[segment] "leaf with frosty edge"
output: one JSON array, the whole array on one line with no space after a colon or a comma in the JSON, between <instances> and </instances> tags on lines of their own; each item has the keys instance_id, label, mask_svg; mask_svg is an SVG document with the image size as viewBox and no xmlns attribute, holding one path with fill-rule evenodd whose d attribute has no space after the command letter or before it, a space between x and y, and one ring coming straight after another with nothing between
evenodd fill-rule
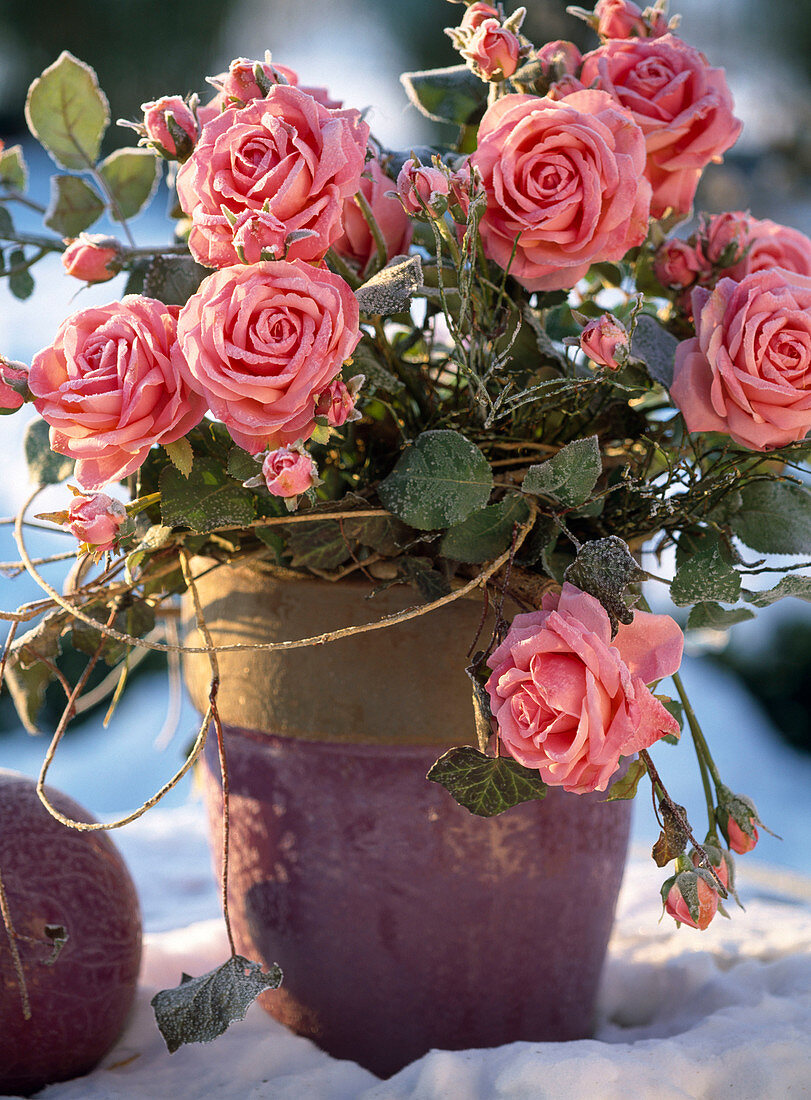
<instances>
[{"instance_id":1,"label":"leaf with frosty edge","mask_svg":"<svg viewBox=\"0 0 811 1100\"><path fill-rule=\"evenodd\" d=\"M283 974L275 963L267 972L263 972L260 964L236 954L220 966L201 976L193 978L183 973L180 986L158 992L151 1000L158 1027L171 1054L185 1044L197 1042L210 1042L225 1032L231 1023L243 1019L252 1002L262 991L279 988Z\"/></svg>"},{"instance_id":2,"label":"leaf with frosty edge","mask_svg":"<svg viewBox=\"0 0 811 1100\"><path fill-rule=\"evenodd\" d=\"M171 443L164 444L165 449L173 465L186 477L190 475L193 463L193 451L189 439L182 437Z\"/></svg>"},{"instance_id":3,"label":"leaf with frosty edge","mask_svg":"<svg viewBox=\"0 0 811 1100\"><path fill-rule=\"evenodd\" d=\"M55 484L63 481L72 474L75 460L51 450L49 438L50 427L44 419L37 419L28 424L24 438L24 450L30 478L36 485Z\"/></svg>"},{"instance_id":4,"label":"leaf with frosty edge","mask_svg":"<svg viewBox=\"0 0 811 1100\"><path fill-rule=\"evenodd\" d=\"M633 623L633 611L625 604L624 591L628 585L639 578L640 570L626 543L616 535L590 541L581 546L574 561L564 570L564 580L599 600L605 609L611 622L612 636L616 634L618 621L626 625Z\"/></svg>"},{"instance_id":5,"label":"leaf with frosty edge","mask_svg":"<svg viewBox=\"0 0 811 1100\"><path fill-rule=\"evenodd\" d=\"M94 69L64 50L57 60L32 82L26 99L25 114L29 129L55 161L68 170L81 170L93 167L98 157L102 138L109 122L109 104L99 86Z\"/></svg>"},{"instance_id":6,"label":"leaf with frosty edge","mask_svg":"<svg viewBox=\"0 0 811 1100\"><path fill-rule=\"evenodd\" d=\"M114 151L97 166L118 206L111 209L111 214L115 220L127 219L135 216L145 206L156 190L160 177L160 160L151 150L143 148L125 148Z\"/></svg>"},{"instance_id":7,"label":"leaf with frosty edge","mask_svg":"<svg viewBox=\"0 0 811 1100\"><path fill-rule=\"evenodd\" d=\"M717 601L733 603L738 600L741 588L741 578L735 569L723 559L718 545L699 551L680 566L670 586L671 599L679 607L706 601Z\"/></svg>"},{"instance_id":8,"label":"leaf with frosty edge","mask_svg":"<svg viewBox=\"0 0 811 1100\"><path fill-rule=\"evenodd\" d=\"M598 438L594 436L573 441L567 444L555 455L547 461L530 467L521 485L524 492L550 496L565 506L574 508L583 505L588 499L593 490L602 471L602 464Z\"/></svg>"},{"instance_id":9,"label":"leaf with frosty edge","mask_svg":"<svg viewBox=\"0 0 811 1100\"><path fill-rule=\"evenodd\" d=\"M765 591L758 591L742 590L741 595L744 600L756 607L765 607L785 597L792 597L811 602L811 577L803 575L792 574L783 577L775 587Z\"/></svg>"},{"instance_id":10,"label":"leaf with frosty edge","mask_svg":"<svg viewBox=\"0 0 811 1100\"><path fill-rule=\"evenodd\" d=\"M248 523L254 518L255 512L252 494L234 482L220 462L211 457L195 455L190 475L186 477L173 466L164 467L160 475L161 509L162 522L166 525L188 527L197 532L207 532L222 526L241 526Z\"/></svg>"},{"instance_id":11,"label":"leaf with frosty edge","mask_svg":"<svg viewBox=\"0 0 811 1100\"><path fill-rule=\"evenodd\" d=\"M34 290L34 280L28 268L21 267L9 275L9 288L14 296L20 300L25 300L30 297ZM9 268L12 269L24 264L26 258L23 249L13 249L8 258Z\"/></svg>"},{"instance_id":12,"label":"leaf with frosty edge","mask_svg":"<svg viewBox=\"0 0 811 1100\"><path fill-rule=\"evenodd\" d=\"M411 102L426 116L432 120L450 122L460 126L466 125L474 121L476 117L487 106L488 84L475 75L466 65L456 65L443 68L403 73L399 78Z\"/></svg>"},{"instance_id":13,"label":"leaf with frosty edge","mask_svg":"<svg viewBox=\"0 0 811 1100\"><path fill-rule=\"evenodd\" d=\"M445 787L457 802L474 815L486 817L495 816L518 804L532 800L543 800L548 789L537 771L527 768L510 757L488 757L470 745L450 749L429 770L426 778Z\"/></svg>"},{"instance_id":14,"label":"leaf with frosty edge","mask_svg":"<svg viewBox=\"0 0 811 1100\"><path fill-rule=\"evenodd\" d=\"M688 630L698 630L702 629L717 630L726 630L737 623L754 618L754 612L744 608L725 609L716 602L712 601L696 603L690 611L686 625ZM745 598L743 590L741 595Z\"/></svg>"},{"instance_id":15,"label":"leaf with frosty edge","mask_svg":"<svg viewBox=\"0 0 811 1100\"><path fill-rule=\"evenodd\" d=\"M416 256L396 256L384 267L359 288L355 293L361 312L372 315L388 315L398 313L406 307L412 295L423 286L423 275L420 257Z\"/></svg>"},{"instance_id":16,"label":"leaf with frosty edge","mask_svg":"<svg viewBox=\"0 0 811 1100\"><path fill-rule=\"evenodd\" d=\"M178 305L183 306L200 285L203 279L210 273L208 269L196 263L191 256L156 256L146 265L143 275L142 291L145 296L154 298L168 305Z\"/></svg>"},{"instance_id":17,"label":"leaf with frosty edge","mask_svg":"<svg viewBox=\"0 0 811 1100\"><path fill-rule=\"evenodd\" d=\"M788 481L758 481L747 484L741 491L742 504L739 512L730 518L730 525L734 533L750 548L761 553L788 554L798 555L811 553L811 491L807 488Z\"/></svg>"},{"instance_id":18,"label":"leaf with frosty edge","mask_svg":"<svg viewBox=\"0 0 811 1100\"><path fill-rule=\"evenodd\" d=\"M24 192L27 184L28 173L21 145L18 144L7 148L0 153L0 183L20 192Z\"/></svg>"},{"instance_id":19,"label":"leaf with frosty edge","mask_svg":"<svg viewBox=\"0 0 811 1100\"><path fill-rule=\"evenodd\" d=\"M643 762L638 759L631 762L625 774L613 782L609 788L604 801L629 800L635 797L641 778L645 775L647 770Z\"/></svg>"},{"instance_id":20,"label":"leaf with frosty edge","mask_svg":"<svg viewBox=\"0 0 811 1100\"><path fill-rule=\"evenodd\" d=\"M529 514L528 506L519 494L511 494L500 501L473 513L460 523L448 529L441 543L440 551L443 556L460 562L478 563L495 559L511 545L515 523L525 523Z\"/></svg>"},{"instance_id":21,"label":"leaf with frosty edge","mask_svg":"<svg viewBox=\"0 0 811 1100\"><path fill-rule=\"evenodd\" d=\"M675 354L679 340L648 314L642 313L637 316L636 324L631 341L630 352L633 357L642 361L652 379L669 389L673 382Z\"/></svg>"},{"instance_id":22,"label":"leaf with frosty edge","mask_svg":"<svg viewBox=\"0 0 811 1100\"><path fill-rule=\"evenodd\" d=\"M460 433L449 429L424 431L401 456L394 469L380 485L378 491L384 506L409 526L422 530L435 530L462 522L468 515L487 504L492 487L492 471L483 453Z\"/></svg>"},{"instance_id":23,"label":"leaf with frosty edge","mask_svg":"<svg viewBox=\"0 0 811 1100\"><path fill-rule=\"evenodd\" d=\"M74 238L91 226L101 217L105 208L104 203L92 187L82 179L76 176L62 176L58 175L51 178L51 192L49 204L44 217L44 224L66 238Z\"/></svg>"}]
</instances>

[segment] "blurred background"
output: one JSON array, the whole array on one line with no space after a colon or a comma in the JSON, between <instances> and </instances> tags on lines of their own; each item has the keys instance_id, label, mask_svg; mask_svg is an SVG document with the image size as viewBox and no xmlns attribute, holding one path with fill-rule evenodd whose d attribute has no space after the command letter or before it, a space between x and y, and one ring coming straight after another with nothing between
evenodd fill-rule
<instances>
[{"instance_id":1,"label":"blurred background","mask_svg":"<svg viewBox=\"0 0 811 1100\"><path fill-rule=\"evenodd\" d=\"M458 59L441 29L460 20L463 9L440 0L174 0L4 0L0 8L0 136L7 146L22 141L31 170L31 195L46 204L52 163L26 135L23 108L28 84L65 49L94 67L109 99L112 119L138 119L140 102L168 94L197 91L204 102L211 95L204 78L225 70L233 57L261 58L269 48L275 61L297 70L303 84L324 84L348 106L368 108L373 134L389 148L408 148L441 135L408 104L398 80L400 71L455 64ZM704 655L687 663L685 675L730 786L753 795L765 820L786 837L784 845L767 837L757 852L771 862L811 872L811 834L803 807L811 772L811 734L807 685L811 677L811 608L787 599L735 628L732 642L716 635L697 640ZM683 17L679 35L725 70L745 131L722 165L707 169L695 207L710 212L741 209L811 232L811 0L770 0L766 19L762 0L683 0L669 9ZM101 816L130 808L147 797L175 770L196 727L190 704L166 692L166 669L151 656L135 671L140 681L126 693L108 731L101 730L102 708L71 728L50 777ZM25 362L52 338L59 321L71 311L121 296L124 279L81 291L53 259L37 265L38 294L21 303L0 282L0 352ZM586 51L597 44L586 25L566 13L564 0L529 0L524 32L534 43L570 38ZM0 764L36 775L48 741L21 729L7 695L0 696ZM4 476L0 481L0 515L11 516L29 490L20 446L26 413L2 419ZM165 188L133 225L139 243L167 240ZM686 787L697 788L687 746L675 753L664 745L658 762L679 797L682 770ZM9 609L37 596L36 586L24 575L11 580L12 568L0 569L0 608ZM36 533L29 539L31 552L44 554L70 548L68 539ZM132 131L111 124L103 152L134 143ZM0 561L18 558L8 526L0 526ZM16 227L36 232L38 217L15 206ZM61 708L54 696L42 716L42 729L53 728ZM64 507L64 489L39 499L37 510ZM650 815L636 813L642 838L652 840ZM781 783L761 794L760 776L780 775ZM170 796L175 801L188 797L188 783ZM649 595L660 610L669 609L655 591ZM178 730L167 749L169 731Z\"/></svg>"}]
</instances>

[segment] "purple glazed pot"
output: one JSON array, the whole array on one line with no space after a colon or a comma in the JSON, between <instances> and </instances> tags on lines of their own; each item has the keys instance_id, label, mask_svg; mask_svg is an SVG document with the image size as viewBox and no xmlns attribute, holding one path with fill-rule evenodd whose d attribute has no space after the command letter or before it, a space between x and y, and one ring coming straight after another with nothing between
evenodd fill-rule
<instances>
[{"instance_id":1,"label":"purple glazed pot","mask_svg":"<svg viewBox=\"0 0 811 1100\"><path fill-rule=\"evenodd\" d=\"M589 1037L597 990L624 865L631 812L630 803L601 801L605 795L574 796L552 788L544 801L521 805L490 820L470 814L424 774L448 745L471 741L472 709L464 671L464 652L479 623L480 606L454 604L452 621L440 614L408 624L413 637L394 641L400 627L286 655L261 653L245 690L231 682L223 713L231 795L230 908L238 950L249 958L283 967L282 988L261 995L264 1007L276 1018L334 1056L357 1061L382 1077L390 1075L432 1048L459 1049L494 1046L518 1040L555 1041ZM264 598L253 581L231 569L219 571L218 587L204 593L216 642L258 636L295 637L313 633L306 605L346 586L294 581ZM432 712L420 716L426 667L454 699L433 744L386 741L391 729L416 729L415 741L432 733ZM202 769L216 861L219 857L222 799L216 741L210 738ZM282 707L285 678L299 689L279 721L285 737L251 729L251 697L262 694L265 706ZM186 661L193 697L201 704L208 692L203 661ZM295 656L308 673L299 678L272 666ZM284 603L303 605L304 626L285 620ZM370 620L397 608L385 604L362 608L358 621ZM350 650L362 638L375 640L360 666ZM395 591L401 607L413 602L412 594ZM307 727L304 735L290 736L290 724ZM348 743L350 726L366 743Z\"/></svg>"}]
</instances>

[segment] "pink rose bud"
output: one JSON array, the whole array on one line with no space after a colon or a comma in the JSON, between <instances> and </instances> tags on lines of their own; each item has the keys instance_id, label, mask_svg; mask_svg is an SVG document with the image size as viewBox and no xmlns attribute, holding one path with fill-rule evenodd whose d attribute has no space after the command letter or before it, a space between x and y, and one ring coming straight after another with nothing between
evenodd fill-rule
<instances>
[{"instance_id":1,"label":"pink rose bud","mask_svg":"<svg viewBox=\"0 0 811 1100\"><path fill-rule=\"evenodd\" d=\"M471 201L478 197L484 197L484 189L477 171L469 162L465 162L450 177L450 206L452 215L457 222L464 223L467 219Z\"/></svg>"},{"instance_id":2,"label":"pink rose bud","mask_svg":"<svg viewBox=\"0 0 811 1100\"><path fill-rule=\"evenodd\" d=\"M357 375L350 379L348 383L344 383L340 377L336 378L318 397L316 403L316 415L326 417L328 425L332 427L339 427L346 423L361 419L361 414L355 409L355 401L358 393L365 379L364 375Z\"/></svg>"},{"instance_id":3,"label":"pink rose bud","mask_svg":"<svg viewBox=\"0 0 811 1100\"><path fill-rule=\"evenodd\" d=\"M594 9L594 15L597 19L597 32L603 39L625 39L633 36L642 37L647 37L648 31L641 9L630 0L599 0Z\"/></svg>"},{"instance_id":4,"label":"pink rose bud","mask_svg":"<svg viewBox=\"0 0 811 1100\"><path fill-rule=\"evenodd\" d=\"M99 553L111 550L115 543L119 528L127 518L127 510L121 502L103 493L98 493L90 496L76 495L70 505L67 515L67 522L71 531L79 542L92 546Z\"/></svg>"},{"instance_id":5,"label":"pink rose bud","mask_svg":"<svg viewBox=\"0 0 811 1100\"><path fill-rule=\"evenodd\" d=\"M604 314L599 318L592 321L581 331L580 342L581 350L595 363L616 371L627 359L629 348L629 336L623 325L612 314Z\"/></svg>"},{"instance_id":6,"label":"pink rose bud","mask_svg":"<svg viewBox=\"0 0 811 1100\"><path fill-rule=\"evenodd\" d=\"M477 30L482 23L487 19L498 18L498 12L496 8L479 0L468 6L460 24L460 29L466 30L471 32Z\"/></svg>"},{"instance_id":7,"label":"pink rose bud","mask_svg":"<svg viewBox=\"0 0 811 1100\"><path fill-rule=\"evenodd\" d=\"M717 875L725 889L729 889L734 877L734 865L731 856L709 837L703 842L702 846L708 857L712 866L712 870ZM701 855L695 848L690 851L690 858L696 870L701 868ZM704 866L703 870L710 870Z\"/></svg>"},{"instance_id":8,"label":"pink rose bud","mask_svg":"<svg viewBox=\"0 0 811 1100\"><path fill-rule=\"evenodd\" d=\"M285 498L290 498L300 495L319 483L316 464L300 442L289 446L284 446L265 454L262 465L262 473L268 490L272 495Z\"/></svg>"},{"instance_id":9,"label":"pink rose bud","mask_svg":"<svg viewBox=\"0 0 811 1100\"><path fill-rule=\"evenodd\" d=\"M231 62L228 71L210 81L221 90L215 101L205 105L205 123L217 115L222 107L230 107L236 101L246 104L256 99L264 99L275 84L296 86L327 108L340 110L343 101L333 100L327 88L319 86L313 87L300 86L298 73L286 66L270 62L270 54L266 54L266 59L262 61L239 58Z\"/></svg>"},{"instance_id":10,"label":"pink rose bud","mask_svg":"<svg viewBox=\"0 0 811 1100\"><path fill-rule=\"evenodd\" d=\"M189 157L199 137L200 129L197 118L192 110L182 97L175 95L160 98L156 101L144 103L140 106L144 113L143 124L146 137L159 153L167 159L183 162Z\"/></svg>"},{"instance_id":11,"label":"pink rose bud","mask_svg":"<svg viewBox=\"0 0 811 1100\"><path fill-rule=\"evenodd\" d=\"M475 73L485 80L501 81L513 75L517 68L521 44L519 38L511 31L501 26L497 18L489 18L480 23L465 47L460 50L462 56L469 62Z\"/></svg>"},{"instance_id":12,"label":"pink rose bud","mask_svg":"<svg viewBox=\"0 0 811 1100\"><path fill-rule=\"evenodd\" d=\"M0 358L0 414L10 413L20 408L24 402L27 391L27 368L22 364Z\"/></svg>"},{"instance_id":13,"label":"pink rose bud","mask_svg":"<svg viewBox=\"0 0 811 1100\"><path fill-rule=\"evenodd\" d=\"M62 262L67 274L88 283L100 283L112 279L121 269L121 259L122 251L119 242L114 238L104 235L81 233L79 237L69 242L68 246L62 255Z\"/></svg>"},{"instance_id":14,"label":"pink rose bud","mask_svg":"<svg viewBox=\"0 0 811 1100\"><path fill-rule=\"evenodd\" d=\"M663 286L675 289L683 289L692 285L703 275L709 273L701 253L687 242L677 238L671 238L663 243L657 250L653 263L653 270L656 277Z\"/></svg>"},{"instance_id":15,"label":"pink rose bud","mask_svg":"<svg viewBox=\"0 0 811 1100\"><path fill-rule=\"evenodd\" d=\"M573 74L563 74L558 80L552 83L547 93L547 98L557 101L561 100L570 95L577 92L583 91L585 87L579 79Z\"/></svg>"},{"instance_id":16,"label":"pink rose bud","mask_svg":"<svg viewBox=\"0 0 811 1100\"><path fill-rule=\"evenodd\" d=\"M739 854L744 854L754 849L758 842L759 836L757 826L762 824L753 802L748 797L732 793L724 789L719 798L716 816L719 826L731 850Z\"/></svg>"},{"instance_id":17,"label":"pink rose bud","mask_svg":"<svg viewBox=\"0 0 811 1100\"><path fill-rule=\"evenodd\" d=\"M288 227L270 211L245 209L236 218L233 224L233 246L240 260L247 264L254 264L264 260L282 260L285 256Z\"/></svg>"},{"instance_id":18,"label":"pink rose bud","mask_svg":"<svg viewBox=\"0 0 811 1100\"><path fill-rule=\"evenodd\" d=\"M708 267L730 268L737 264L743 257L750 239L749 215L739 212L728 212L708 218L702 227L697 248L701 255L705 257Z\"/></svg>"},{"instance_id":19,"label":"pink rose bud","mask_svg":"<svg viewBox=\"0 0 811 1100\"><path fill-rule=\"evenodd\" d=\"M412 214L425 216L427 207L429 216L435 215L441 217L447 209L450 184L448 177L438 168L422 166L416 159L409 159L404 164L397 178L397 191L406 210Z\"/></svg>"},{"instance_id":20,"label":"pink rose bud","mask_svg":"<svg viewBox=\"0 0 811 1100\"><path fill-rule=\"evenodd\" d=\"M720 898L714 887L712 875L705 870L681 871L662 886L662 896L666 912L678 922L702 930L706 929L717 912Z\"/></svg>"},{"instance_id":21,"label":"pink rose bud","mask_svg":"<svg viewBox=\"0 0 811 1100\"><path fill-rule=\"evenodd\" d=\"M545 75L554 79L559 79L565 75L576 75L582 62L582 55L578 47L573 42L562 40L558 40L547 43L536 51L536 59L541 63Z\"/></svg>"}]
</instances>

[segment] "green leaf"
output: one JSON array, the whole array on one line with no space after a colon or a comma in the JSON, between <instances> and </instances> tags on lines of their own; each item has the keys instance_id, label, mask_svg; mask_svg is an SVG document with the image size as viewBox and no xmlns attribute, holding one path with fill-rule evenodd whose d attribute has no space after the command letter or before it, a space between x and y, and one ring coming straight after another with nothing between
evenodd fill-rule
<instances>
[{"instance_id":1,"label":"green leaf","mask_svg":"<svg viewBox=\"0 0 811 1100\"><path fill-rule=\"evenodd\" d=\"M492 715L489 696L483 685L477 677L474 666L469 666L465 670L472 683L472 700L477 744L480 752L485 755L493 732L491 721Z\"/></svg>"},{"instance_id":2,"label":"green leaf","mask_svg":"<svg viewBox=\"0 0 811 1100\"><path fill-rule=\"evenodd\" d=\"M10 188L24 193L27 183L27 169L22 148L19 144L5 149L0 154L0 182Z\"/></svg>"},{"instance_id":3,"label":"green leaf","mask_svg":"<svg viewBox=\"0 0 811 1100\"><path fill-rule=\"evenodd\" d=\"M81 170L93 167L98 157L102 138L109 122L109 108L107 100L99 87L94 70L64 50L59 58L30 85L25 106L26 119L29 129L58 164L69 170Z\"/></svg>"},{"instance_id":4,"label":"green leaf","mask_svg":"<svg viewBox=\"0 0 811 1100\"><path fill-rule=\"evenodd\" d=\"M636 794L640 780L646 773L646 768L643 762L638 759L631 762L625 774L613 782L609 788L604 801L625 800L633 799Z\"/></svg>"},{"instance_id":5,"label":"green leaf","mask_svg":"<svg viewBox=\"0 0 811 1100\"><path fill-rule=\"evenodd\" d=\"M350 514L342 523L344 533L348 539L353 540L383 555L394 557L401 553L411 540L413 532L394 516L374 516L353 518Z\"/></svg>"},{"instance_id":6,"label":"green leaf","mask_svg":"<svg viewBox=\"0 0 811 1100\"><path fill-rule=\"evenodd\" d=\"M170 1053L191 1042L210 1042L225 1032L231 1023L243 1019L250 1005L262 991L279 988L283 974L275 963L267 972L263 972L260 964L250 961L237 954L216 969L196 978L183 974L179 987L158 992L150 1002L155 1012L157 1024Z\"/></svg>"},{"instance_id":7,"label":"green leaf","mask_svg":"<svg viewBox=\"0 0 811 1100\"><path fill-rule=\"evenodd\" d=\"M234 446L229 453L227 463L227 471L230 476L241 483L254 477L261 471L262 464L246 451L238 446Z\"/></svg>"},{"instance_id":8,"label":"green leaf","mask_svg":"<svg viewBox=\"0 0 811 1100\"><path fill-rule=\"evenodd\" d=\"M684 721L684 708L680 701L676 700L664 695L656 695L654 696L676 720L679 726L679 730L683 729ZM668 734L663 739L672 744L678 744L680 738L676 735Z\"/></svg>"},{"instance_id":9,"label":"green leaf","mask_svg":"<svg viewBox=\"0 0 811 1100\"><path fill-rule=\"evenodd\" d=\"M46 614L35 627L29 629L13 643L9 653L5 673L5 682L8 687L20 721L29 733L38 733L37 720L43 704L48 686L55 678L53 671L41 658L53 661L62 653L61 637L67 626L67 613L59 609Z\"/></svg>"},{"instance_id":10,"label":"green leaf","mask_svg":"<svg viewBox=\"0 0 811 1100\"><path fill-rule=\"evenodd\" d=\"M335 569L351 556L350 545L336 520L325 520L293 525L285 531L289 551L292 556L291 565L295 567L306 567L326 570Z\"/></svg>"},{"instance_id":11,"label":"green leaf","mask_svg":"<svg viewBox=\"0 0 811 1100\"><path fill-rule=\"evenodd\" d=\"M74 238L93 224L104 212L105 206L93 188L82 179L76 176L57 176L51 178L51 197L44 219L46 225L64 237Z\"/></svg>"},{"instance_id":12,"label":"green leaf","mask_svg":"<svg viewBox=\"0 0 811 1100\"><path fill-rule=\"evenodd\" d=\"M638 316L632 338L630 348L631 355L644 363L651 378L668 389L672 384L673 380L675 353L679 341L650 315L642 313Z\"/></svg>"},{"instance_id":13,"label":"green leaf","mask_svg":"<svg viewBox=\"0 0 811 1100\"><path fill-rule=\"evenodd\" d=\"M740 511L729 520L732 530L751 549L763 553L802 555L811 553L811 490L788 481L759 481L748 484L741 490L742 504Z\"/></svg>"},{"instance_id":14,"label":"green leaf","mask_svg":"<svg viewBox=\"0 0 811 1100\"><path fill-rule=\"evenodd\" d=\"M589 541L578 549L575 560L564 569L564 579L598 599L608 613L612 628L612 634L616 633L618 622L628 625L633 622L633 613L625 602L624 591L629 584L640 578L640 570L627 544L617 536L608 536L602 539Z\"/></svg>"},{"instance_id":15,"label":"green leaf","mask_svg":"<svg viewBox=\"0 0 811 1100\"><path fill-rule=\"evenodd\" d=\"M410 526L423 530L448 527L461 522L469 515L487 503L492 487L492 472L486 458L478 448L458 432L445 429L425 432L418 436L413 445L402 454L394 469L380 485L378 491L384 506Z\"/></svg>"},{"instance_id":16,"label":"green leaf","mask_svg":"<svg viewBox=\"0 0 811 1100\"><path fill-rule=\"evenodd\" d=\"M410 100L424 115L435 121L444 121L463 126L473 122L486 107L489 86L463 64L439 69L402 73L400 80Z\"/></svg>"},{"instance_id":17,"label":"green leaf","mask_svg":"<svg viewBox=\"0 0 811 1100\"><path fill-rule=\"evenodd\" d=\"M525 767L509 757L494 758L486 756L470 745L450 749L429 770L426 778L445 787L458 803L475 815L486 817L494 816L522 802L543 799L548 790L537 771Z\"/></svg>"},{"instance_id":18,"label":"green leaf","mask_svg":"<svg viewBox=\"0 0 811 1100\"><path fill-rule=\"evenodd\" d=\"M685 606L705 601L719 601L733 603L740 597L741 579L736 570L723 559L718 545L701 550L686 561L678 570L670 586L671 599L678 606Z\"/></svg>"},{"instance_id":19,"label":"green leaf","mask_svg":"<svg viewBox=\"0 0 811 1100\"><path fill-rule=\"evenodd\" d=\"M133 217L141 210L154 193L160 179L160 168L159 159L151 150L144 148L117 149L100 163L99 170L117 204L111 208L111 214L117 221Z\"/></svg>"},{"instance_id":20,"label":"green leaf","mask_svg":"<svg viewBox=\"0 0 811 1100\"><path fill-rule=\"evenodd\" d=\"M8 276L10 290L15 297L20 300L25 300L30 297L34 290L34 280L28 268L21 268ZM25 263L26 258L23 249L13 249L9 257L9 267L12 268Z\"/></svg>"},{"instance_id":21,"label":"green leaf","mask_svg":"<svg viewBox=\"0 0 811 1100\"><path fill-rule=\"evenodd\" d=\"M20 664L13 664L9 661L5 671L4 686L8 687L15 709L21 723L28 733L35 734L42 732L37 724L48 686L55 677L50 668L41 662L24 669Z\"/></svg>"},{"instance_id":22,"label":"green leaf","mask_svg":"<svg viewBox=\"0 0 811 1100\"><path fill-rule=\"evenodd\" d=\"M106 636L82 620L74 619L71 629L71 640L75 649L92 657L101 644L100 656L110 667L125 657L130 648L128 644ZM123 633L138 636L143 636L153 629L155 622L154 608L142 600L136 600L118 613L113 621L113 628ZM109 608L96 606L85 609L91 617L102 625L106 624L109 618Z\"/></svg>"},{"instance_id":23,"label":"green leaf","mask_svg":"<svg viewBox=\"0 0 811 1100\"><path fill-rule=\"evenodd\" d=\"M802 575L792 574L783 577L774 588L764 591L758 591L742 590L741 595L746 602L758 607L765 607L785 597L792 597L811 602L811 577Z\"/></svg>"},{"instance_id":24,"label":"green leaf","mask_svg":"<svg viewBox=\"0 0 811 1100\"><path fill-rule=\"evenodd\" d=\"M397 313L406 308L411 296L423 286L422 264L419 255L405 257L401 256L396 257L359 288L355 293L361 312L372 315L388 315Z\"/></svg>"},{"instance_id":25,"label":"green leaf","mask_svg":"<svg viewBox=\"0 0 811 1100\"><path fill-rule=\"evenodd\" d=\"M12 219L5 205L0 205L0 239L5 240L9 240L13 238L14 234L14 228ZM2 257L0 254L0 265L2 261Z\"/></svg>"},{"instance_id":26,"label":"green leaf","mask_svg":"<svg viewBox=\"0 0 811 1100\"><path fill-rule=\"evenodd\" d=\"M449 594L451 590L449 582L446 576L435 568L433 562L430 558L418 556L406 556L401 558L399 564L401 576L416 586L423 600L429 602L439 599Z\"/></svg>"},{"instance_id":27,"label":"green leaf","mask_svg":"<svg viewBox=\"0 0 811 1100\"><path fill-rule=\"evenodd\" d=\"M128 583L132 583L136 576L136 573L145 557L169 544L172 540L172 531L170 527L161 524L149 527L144 536L132 552L127 556L125 564L125 572Z\"/></svg>"},{"instance_id":28,"label":"green leaf","mask_svg":"<svg viewBox=\"0 0 811 1100\"><path fill-rule=\"evenodd\" d=\"M160 476L161 506L162 521L165 525L187 527L198 532L207 532L222 526L239 526L249 523L255 515L252 494L233 482L220 462L211 457L196 455L188 479L172 466L165 467Z\"/></svg>"},{"instance_id":29,"label":"green leaf","mask_svg":"<svg viewBox=\"0 0 811 1100\"><path fill-rule=\"evenodd\" d=\"M529 514L528 506L521 496L512 494L500 501L471 514L463 522L448 529L440 545L440 551L443 556L461 562L476 563L492 560L505 551L511 544L515 524L525 522Z\"/></svg>"},{"instance_id":30,"label":"green leaf","mask_svg":"<svg viewBox=\"0 0 811 1100\"><path fill-rule=\"evenodd\" d=\"M164 444L165 449L171 461L184 477L188 478L191 472L194 456L190 442L187 438L183 437L171 443Z\"/></svg>"},{"instance_id":31,"label":"green leaf","mask_svg":"<svg viewBox=\"0 0 811 1100\"><path fill-rule=\"evenodd\" d=\"M189 256L156 256L149 265L143 280L143 295L157 299L167 305L184 305L197 290L205 277L211 273L208 269L198 264Z\"/></svg>"},{"instance_id":32,"label":"green leaf","mask_svg":"<svg viewBox=\"0 0 811 1100\"><path fill-rule=\"evenodd\" d=\"M567 507L575 508L584 504L594 489L602 471L602 463L597 435L568 443L552 458L540 464L530 467L521 486L525 492L550 496Z\"/></svg>"},{"instance_id":33,"label":"green leaf","mask_svg":"<svg viewBox=\"0 0 811 1100\"><path fill-rule=\"evenodd\" d=\"M687 629L692 630L702 629L725 630L737 623L754 618L754 613L745 608L731 609L725 609L715 602L709 601L698 603L691 609L687 622Z\"/></svg>"},{"instance_id":34,"label":"green leaf","mask_svg":"<svg viewBox=\"0 0 811 1100\"><path fill-rule=\"evenodd\" d=\"M73 474L74 460L50 450L49 425L42 419L31 421L26 430L24 440L24 451L31 480L37 484L57 484Z\"/></svg>"}]
</instances>

